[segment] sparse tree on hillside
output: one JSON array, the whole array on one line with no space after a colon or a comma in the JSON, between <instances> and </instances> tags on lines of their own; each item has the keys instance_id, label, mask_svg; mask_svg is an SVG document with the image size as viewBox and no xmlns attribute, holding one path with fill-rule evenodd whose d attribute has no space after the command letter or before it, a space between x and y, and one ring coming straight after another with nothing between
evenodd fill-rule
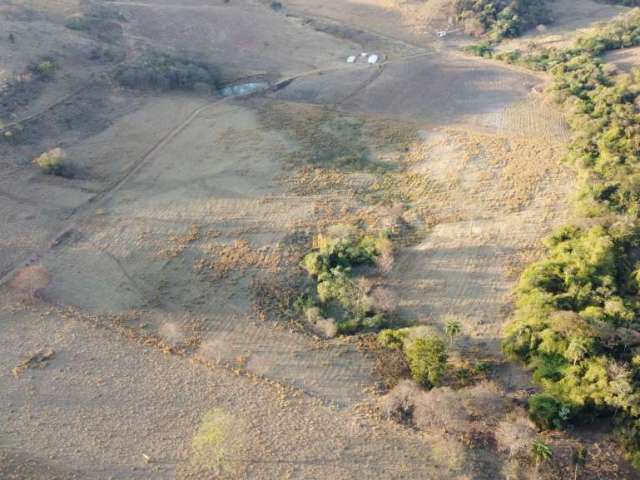
<instances>
[{"instance_id":1,"label":"sparse tree on hillside","mask_svg":"<svg viewBox=\"0 0 640 480\"><path fill-rule=\"evenodd\" d=\"M449 337L450 341L450 345L452 345L455 337L461 333L462 328L460 322L453 318L452 318L447 321L445 328L445 334Z\"/></svg>"}]
</instances>

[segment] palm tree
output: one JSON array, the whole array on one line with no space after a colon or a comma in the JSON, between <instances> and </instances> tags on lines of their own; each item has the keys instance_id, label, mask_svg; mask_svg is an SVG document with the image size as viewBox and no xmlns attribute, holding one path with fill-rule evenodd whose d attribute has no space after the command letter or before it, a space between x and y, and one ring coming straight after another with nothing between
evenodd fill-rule
<instances>
[{"instance_id":1,"label":"palm tree","mask_svg":"<svg viewBox=\"0 0 640 480\"><path fill-rule=\"evenodd\" d=\"M553 455L553 452L550 447L541 440L538 439L533 442L531 452L535 460L536 464L536 475L538 474L539 468L542 463L551 459Z\"/></svg>"},{"instance_id":2,"label":"palm tree","mask_svg":"<svg viewBox=\"0 0 640 480\"><path fill-rule=\"evenodd\" d=\"M462 329L460 322L454 319L450 319L445 326L445 333L450 339L450 344L453 344L454 337L460 334Z\"/></svg>"}]
</instances>

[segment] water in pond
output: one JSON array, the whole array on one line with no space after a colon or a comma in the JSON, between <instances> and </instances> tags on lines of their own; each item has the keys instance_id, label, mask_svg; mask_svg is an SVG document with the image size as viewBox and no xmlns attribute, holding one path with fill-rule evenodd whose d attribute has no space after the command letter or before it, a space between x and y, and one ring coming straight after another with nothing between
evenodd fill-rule
<instances>
[{"instance_id":1,"label":"water in pond","mask_svg":"<svg viewBox=\"0 0 640 480\"><path fill-rule=\"evenodd\" d=\"M231 96L242 96L251 94L256 92L265 90L269 88L269 84L266 82L251 82L249 83L232 85L224 87L221 91L221 95L226 97Z\"/></svg>"}]
</instances>

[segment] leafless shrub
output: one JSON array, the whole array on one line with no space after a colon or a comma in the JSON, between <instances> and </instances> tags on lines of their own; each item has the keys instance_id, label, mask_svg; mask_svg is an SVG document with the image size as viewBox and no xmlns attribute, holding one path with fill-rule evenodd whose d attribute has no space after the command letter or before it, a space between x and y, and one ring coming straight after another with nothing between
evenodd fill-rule
<instances>
[{"instance_id":1,"label":"leafless shrub","mask_svg":"<svg viewBox=\"0 0 640 480\"><path fill-rule=\"evenodd\" d=\"M305 310L305 317L311 328L316 334L326 338L334 338L338 332L337 326L335 320L331 318L325 319L322 315L319 308L315 307L311 307Z\"/></svg>"},{"instance_id":2,"label":"leafless shrub","mask_svg":"<svg viewBox=\"0 0 640 480\"><path fill-rule=\"evenodd\" d=\"M361 293L366 295L370 293L372 289L376 286L376 279L369 277L360 276L355 279L354 282Z\"/></svg>"},{"instance_id":3,"label":"leafless shrub","mask_svg":"<svg viewBox=\"0 0 640 480\"><path fill-rule=\"evenodd\" d=\"M417 397L415 401L414 414L414 421L417 427L422 430L429 431L438 430L450 433L462 433L469 430L470 422L470 418L462 402L459 393L447 387L433 389Z\"/></svg>"},{"instance_id":4,"label":"leafless shrub","mask_svg":"<svg viewBox=\"0 0 640 480\"><path fill-rule=\"evenodd\" d=\"M496 431L496 438L499 450L508 453L509 457L512 458L528 455L533 442L537 437L537 432L529 420L522 417L515 418L517 419L500 422Z\"/></svg>"},{"instance_id":5,"label":"leafless shrub","mask_svg":"<svg viewBox=\"0 0 640 480\"><path fill-rule=\"evenodd\" d=\"M375 287L370 296L372 300L374 308L378 311L384 313L393 313L397 309L399 302L399 296L395 291L387 287Z\"/></svg>"},{"instance_id":6,"label":"leafless shrub","mask_svg":"<svg viewBox=\"0 0 640 480\"><path fill-rule=\"evenodd\" d=\"M328 319L324 319L318 320L315 324L315 331L326 338L333 338L337 335L338 331L336 323L334 319L330 318Z\"/></svg>"},{"instance_id":7,"label":"leafless shrub","mask_svg":"<svg viewBox=\"0 0 640 480\"><path fill-rule=\"evenodd\" d=\"M382 408L386 417L404 423L410 422L414 410L416 398L424 393L419 388L412 380L402 380L386 395L382 399Z\"/></svg>"}]
</instances>

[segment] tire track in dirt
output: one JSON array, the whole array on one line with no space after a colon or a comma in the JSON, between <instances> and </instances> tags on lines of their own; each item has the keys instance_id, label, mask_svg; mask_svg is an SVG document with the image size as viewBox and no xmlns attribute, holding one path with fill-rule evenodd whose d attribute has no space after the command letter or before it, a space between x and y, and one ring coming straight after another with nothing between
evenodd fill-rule
<instances>
[{"instance_id":1,"label":"tire track in dirt","mask_svg":"<svg viewBox=\"0 0 640 480\"><path fill-rule=\"evenodd\" d=\"M92 87L94 82L105 75L91 74L87 80L86 84L63 97L57 100L40 110L18 120L15 120L7 124L0 126L0 133L10 129L16 126L33 120L53 110L53 109Z\"/></svg>"},{"instance_id":2,"label":"tire track in dirt","mask_svg":"<svg viewBox=\"0 0 640 480\"><path fill-rule=\"evenodd\" d=\"M38 252L32 254L26 259L10 267L0 274L0 286L6 284L18 270L35 262L54 246L59 246L62 239L72 231L78 228L80 222L95 213L97 209L108 201L110 196L117 191L133 176L140 170L149 159L189 126L192 121L204 110L211 105L225 100L216 99L197 108L182 122L166 134L157 142L141 157L132 164L119 179L97 194L86 203L72 210L63 221L64 226L49 238L46 247Z\"/></svg>"},{"instance_id":3,"label":"tire track in dirt","mask_svg":"<svg viewBox=\"0 0 640 480\"><path fill-rule=\"evenodd\" d=\"M146 153L131 165L119 179L97 194L86 203L72 210L64 220L65 226L49 237L47 245L51 246L60 244L60 239L70 231L77 228L82 220L93 213L110 199L108 198L123 187L147 162L151 158L185 130L204 111L211 106L242 97L241 96L218 98L207 102L197 108L182 122L166 134L145 152ZM324 74L341 70L352 69L354 65L347 65L322 69L316 69L298 74L279 80L270 88L262 92L252 93L244 96L254 96L269 93L285 88L297 79ZM0 273L0 286L6 284L18 270L35 262L51 247L32 254L21 262L15 263ZM385 64L410 60L432 54L430 53L412 55L402 59L384 61L377 66L380 73ZM49 106L46 110L33 115L32 118L45 113L88 87L84 86L83 88L58 101L55 105ZM361 88L365 88L379 77L379 73L368 80ZM362 70L372 68L368 65L360 68Z\"/></svg>"}]
</instances>

